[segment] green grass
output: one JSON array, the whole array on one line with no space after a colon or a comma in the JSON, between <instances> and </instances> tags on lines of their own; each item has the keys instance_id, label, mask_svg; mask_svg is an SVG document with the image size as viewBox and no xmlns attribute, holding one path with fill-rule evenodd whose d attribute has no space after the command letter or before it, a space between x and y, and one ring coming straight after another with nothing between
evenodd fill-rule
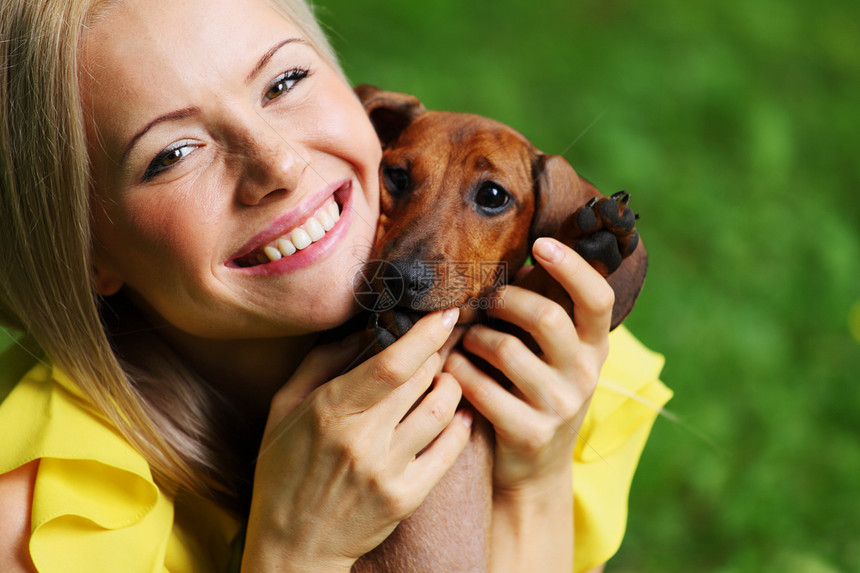
<instances>
[{"instance_id":1,"label":"green grass","mask_svg":"<svg viewBox=\"0 0 860 573\"><path fill-rule=\"evenodd\" d=\"M591 0L530 2L413 2L320 0L319 15L333 30L335 44L351 80L416 94L431 108L481 113L514 125L546 152L565 153L574 166L605 191L630 190L652 261L646 289L628 324L645 343L668 356L663 378L677 393L669 407L683 422L658 421L634 485L628 536L608 572L860 572L860 388L860 342L850 335L849 314L860 298L860 170L856 154L860 147L860 12L850 0L823 3L767 0L710 2Z\"/></svg>"},{"instance_id":2,"label":"green grass","mask_svg":"<svg viewBox=\"0 0 860 573\"><path fill-rule=\"evenodd\" d=\"M677 393L669 407L683 422L658 421L634 484L628 535L609 572L827 573L860 571L860 388L860 341L851 337L848 317L860 298L860 170L856 156L860 146L860 11L853 0L827 2L764 0L711 2L592 0L527 3L514 0L418 3L382 1L323 0L318 12L333 31L335 44L353 81L417 94L430 108L477 112L516 126L546 152L563 152L576 168L605 191L630 190L651 259L648 284L628 324L645 343L668 356L663 378Z\"/></svg>"}]
</instances>

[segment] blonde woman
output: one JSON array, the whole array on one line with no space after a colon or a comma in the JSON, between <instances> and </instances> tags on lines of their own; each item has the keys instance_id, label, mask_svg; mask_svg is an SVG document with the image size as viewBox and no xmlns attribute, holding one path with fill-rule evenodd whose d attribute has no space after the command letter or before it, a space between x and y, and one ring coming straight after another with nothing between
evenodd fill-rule
<instances>
[{"instance_id":1,"label":"blonde woman","mask_svg":"<svg viewBox=\"0 0 860 573\"><path fill-rule=\"evenodd\" d=\"M0 320L22 336L3 358L0 385L0 568L4 571L221 571L240 566L243 571L347 571L412 513L455 461L470 435L471 416L456 409L463 387L482 385L480 373L463 366L460 381L443 372L440 350L458 316L455 310L429 315L386 351L359 365L350 364L360 350L353 339L313 349L319 333L346 322L355 312L351 279L368 253L378 212L378 140L307 6L299 0L191 0L180 2L69 0L4 0L0 19ZM492 571L570 571L591 569L612 554L622 536L627 485L655 412L638 401L660 406L669 396L656 379L661 363L625 333L614 335L608 369L623 389L605 400L592 393L607 355L611 290L572 251L544 239L534 247L539 261L568 289L578 306L577 321L533 322L532 316L552 316L551 302L511 287L505 294L506 317L547 342L541 357L523 350L514 358L533 367L524 382L553 398L553 404L531 404L497 388L482 392L489 422L518 432L499 432L497 474L517 477L494 486ZM590 465L574 437L590 401L593 410L582 429L603 457ZM597 432L600 420L623 413L624 427Z\"/></svg>"}]
</instances>

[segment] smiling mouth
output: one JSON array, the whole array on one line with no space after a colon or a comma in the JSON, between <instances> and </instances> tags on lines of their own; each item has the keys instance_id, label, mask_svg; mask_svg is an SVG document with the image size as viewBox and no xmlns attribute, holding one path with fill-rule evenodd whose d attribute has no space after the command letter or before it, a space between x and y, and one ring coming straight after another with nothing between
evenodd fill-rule
<instances>
[{"instance_id":1,"label":"smiling mouth","mask_svg":"<svg viewBox=\"0 0 860 573\"><path fill-rule=\"evenodd\" d=\"M325 237L326 233L335 227L341 215L341 208L333 194L305 221L280 237L232 261L237 267L246 268L268 264L293 255Z\"/></svg>"}]
</instances>

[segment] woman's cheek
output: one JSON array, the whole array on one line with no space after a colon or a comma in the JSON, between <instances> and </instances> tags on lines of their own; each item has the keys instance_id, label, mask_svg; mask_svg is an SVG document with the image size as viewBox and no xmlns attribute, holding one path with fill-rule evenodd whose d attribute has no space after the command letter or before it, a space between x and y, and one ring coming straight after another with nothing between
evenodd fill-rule
<instances>
[{"instance_id":1,"label":"woman's cheek","mask_svg":"<svg viewBox=\"0 0 860 573\"><path fill-rule=\"evenodd\" d=\"M341 110L336 114L328 113L320 115L325 123L323 132L328 133L331 143L339 149L335 152L356 167L362 179L369 182L376 182L382 150L378 137L362 105L356 98L351 90L338 97L333 97L323 104L326 108Z\"/></svg>"}]
</instances>

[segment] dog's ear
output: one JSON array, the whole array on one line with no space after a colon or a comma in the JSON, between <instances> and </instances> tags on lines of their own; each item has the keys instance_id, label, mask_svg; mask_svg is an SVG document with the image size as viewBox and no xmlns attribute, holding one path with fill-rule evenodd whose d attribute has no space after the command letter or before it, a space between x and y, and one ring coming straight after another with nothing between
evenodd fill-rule
<instances>
[{"instance_id":1,"label":"dog's ear","mask_svg":"<svg viewBox=\"0 0 860 573\"><path fill-rule=\"evenodd\" d=\"M395 139L412 121L416 117L426 111L424 107L418 99L412 95L382 90L373 86L364 84L355 87L355 91L366 111L378 135L383 147Z\"/></svg>"},{"instance_id":2,"label":"dog's ear","mask_svg":"<svg viewBox=\"0 0 860 573\"><path fill-rule=\"evenodd\" d=\"M553 236L559 229L563 221L578 208L586 203L592 197L601 194L588 182L579 176L567 161L560 155L548 156L539 153L532 164L534 186L535 208L530 231L530 243L542 236Z\"/></svg>"},{"instance_id":3,"label":"dog's ear","mask_svg":"<svg viewBox=\"0 0 860 573\"><path fill-rule=\"evenodd\" d=\"M626 317L632 310L644 284L648 267L648 255L641 238L633 253L624 259L620 267L608 277L607 281L614 290L615 298L612 313L610 329L615 329Z\"/></svg>"},{"instance_id":4,"label":"dog's ear","mask_svg":"<svg viewBox=\"0 0 860 573\"><path fill-rule=\"evenodd\" d=\"M566 218L593 197L604 197L590 182L577 174L567 161L559 155L550 156L538 155L533 165L535 192L535 211L530 232L530 245L540 236L555 236ZM615 293L615 302L613 307L611 328L618 326L631 311L644 283L648 264L648 256L641 238L633 253L624 260L619 268L606 278Z\"/></svg>"}]
</instances>

